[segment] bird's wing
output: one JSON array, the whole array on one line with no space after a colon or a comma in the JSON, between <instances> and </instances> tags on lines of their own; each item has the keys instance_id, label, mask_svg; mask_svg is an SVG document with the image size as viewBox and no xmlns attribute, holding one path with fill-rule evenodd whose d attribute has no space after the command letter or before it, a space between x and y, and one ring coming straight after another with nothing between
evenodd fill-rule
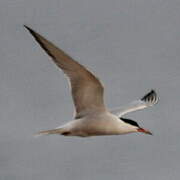
<instances>
[{"instance_id":1,"label":"bird's wing","mask_svg":"<svg viewBox=\"0 0 180 180\"><path fill-rule=\"evenodd\" d=\"M42 36L41 35L30 28L26 26L25 27L31 34L39 44L46 52L52 59L58 67L62 69L62 70L68 77L70 81L72 96L75 107L76 113L76 119L81 117L84 116L90 112L105 109L105 107L103 99L103 87L100 81L89 71L83 66L74 60L68 55L63 51L54 45L54 44L47 40Z\"/></svg>"},{"instance_id":2,"label":"bird's wing","mask_svg":"<svg viewBox=\"0 0 180 180\"><path fill-rule=\"evenodd\" d=\"M156 92L153 90L150 91L150 92L145 95L140 99L132 102L126 106L118 108L115 109L110 112L118 116L119 117L120 117L130 112L136 111L139 110L146 108L150 106L152 106L158 102L158 98Z\"/></svg>"}]
</instances>

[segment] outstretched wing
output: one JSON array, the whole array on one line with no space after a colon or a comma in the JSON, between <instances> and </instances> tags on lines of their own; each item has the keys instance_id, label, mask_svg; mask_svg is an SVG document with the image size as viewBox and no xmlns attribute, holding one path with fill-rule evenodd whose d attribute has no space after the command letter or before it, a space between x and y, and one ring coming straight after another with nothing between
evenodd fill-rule
<instances>
[{"instance_id":1,"label":"outstretched wing","mask_svg":"<svg viewBox=\"0 0 180 180\"><path fill-rule=\"evenodd\" d=\"M31 34L39 44L46 52L52 59L58 67L62 69L65 74L67 75L70 80L71 88L72 95L76 111L76 118L79 118L85 115L93 110L100 110L105 108L103 98L103 87L99 80L89 71L83 66L74 60L68 55L63 51L55 46L54 44L47 40L42 36L41 35L30 28L26 26L25 27Z\"/></svg>"},{"instance_id":2,"label":"outstretched wing","mask_svg":"<svg viewBox=\"0 0 180 180\"><path fill-rule=\"evenodd\" d=\"M129 104L126 106L115 109L110 112L118 116L119 117L120 117L130 112L136 111L139 110L146 108L150 106L152 106L158 102L158 98L156 92L153 90L152 90L144 96L139 100L134 101Z\"/></svg>"}]
</instances>

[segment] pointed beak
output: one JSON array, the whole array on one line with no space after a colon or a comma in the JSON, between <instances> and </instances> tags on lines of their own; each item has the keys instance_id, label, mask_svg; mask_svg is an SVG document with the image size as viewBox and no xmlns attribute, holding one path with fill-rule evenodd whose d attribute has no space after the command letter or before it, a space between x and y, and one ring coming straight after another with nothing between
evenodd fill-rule
<instances>
[{"instance_id":1,"label":"pointed beak","mask_svg":"<svg viewBox=\"0 0 180 180\"><path fill-rule=\"evenodd\" d=\"M138 132L144 133L149 135L153 135L149 130L141 128L136 129L138 130Z\"/></svg>"}]
</instances>

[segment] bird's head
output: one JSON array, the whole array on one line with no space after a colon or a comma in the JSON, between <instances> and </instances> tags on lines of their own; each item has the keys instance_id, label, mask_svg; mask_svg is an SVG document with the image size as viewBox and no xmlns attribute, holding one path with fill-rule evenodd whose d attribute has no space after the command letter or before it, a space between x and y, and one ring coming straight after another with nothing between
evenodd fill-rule
<instances>
[{"instance_id":1,"label":"bird's head","mask_svg":"<svg viewBox=\"0 0 180 180\"><path fill-rule=\"evenodd\" d=\"M120 119L127 124L133 127L134 130L135 128L135 132L139 132L150 135L153 135L150 131L139 126L138 123L130 119L123 118L121 117Z\"/></svg>"}]
</instances>

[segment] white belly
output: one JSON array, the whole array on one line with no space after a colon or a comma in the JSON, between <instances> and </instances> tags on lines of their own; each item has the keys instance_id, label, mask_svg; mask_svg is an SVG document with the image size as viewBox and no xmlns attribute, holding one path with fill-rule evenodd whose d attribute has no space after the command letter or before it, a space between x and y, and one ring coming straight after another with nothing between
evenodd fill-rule
<instances>
[{"instance_id":1,"label":"white belly","mask_svg":"<svg viewBox=\"0 0 180 180\"><path fill-rule=\"evenodd\" d=\"M69 129L70 133L67 135L72 136L81 136L85 137L89 136L108 135L114 135L127 133L123 130L124 123L119 120L119 118L109 113L104 113L102 114L88 116L84 118L77 120L75 120L69 123Z\"/></svg>"}]
</instances>

